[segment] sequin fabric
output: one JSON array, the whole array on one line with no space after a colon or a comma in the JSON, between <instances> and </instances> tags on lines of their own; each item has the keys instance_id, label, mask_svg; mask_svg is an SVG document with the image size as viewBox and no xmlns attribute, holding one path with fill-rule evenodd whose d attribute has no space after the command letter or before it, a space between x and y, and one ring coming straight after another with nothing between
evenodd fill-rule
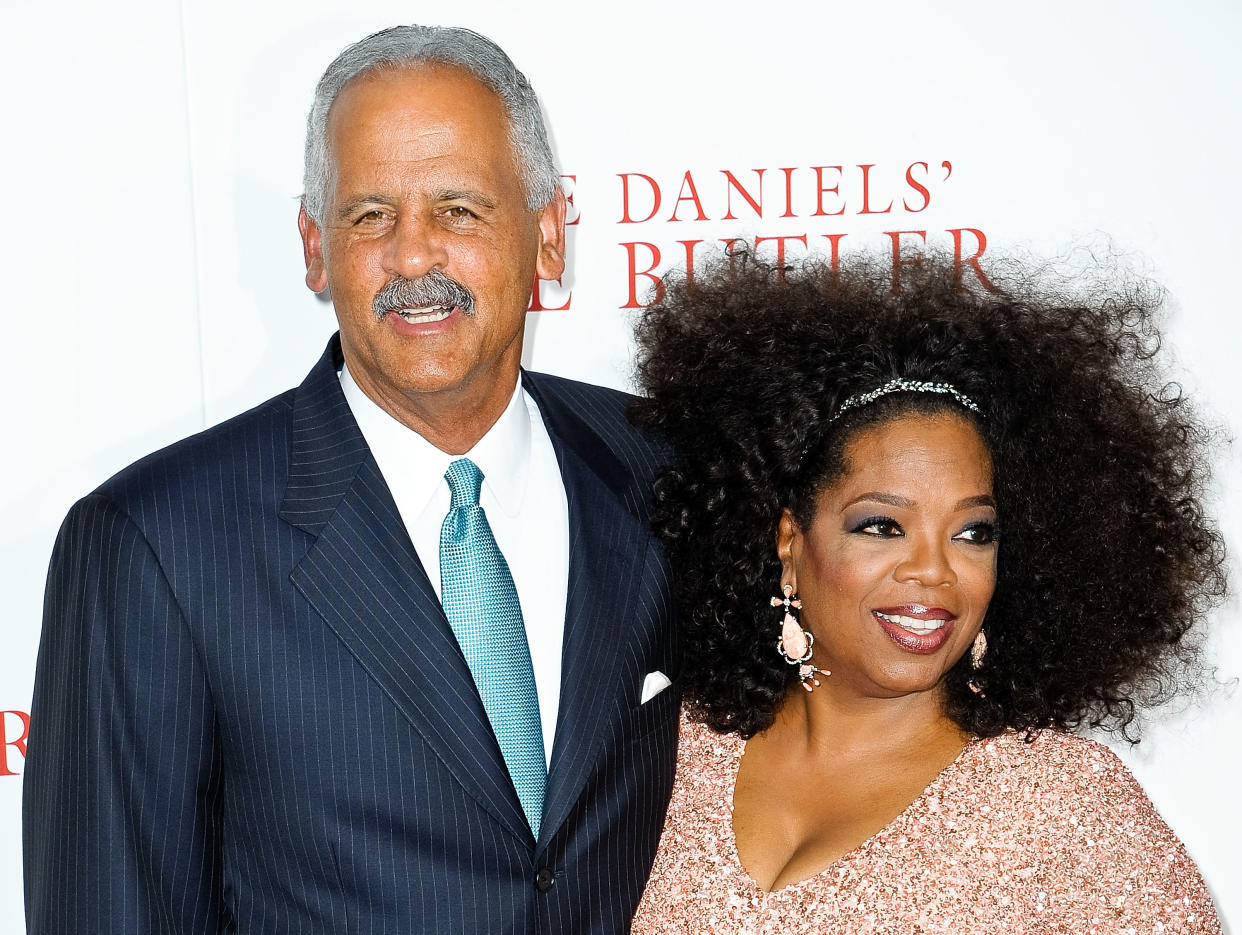
<instances>
[{"instance_id":1,"label":"sequin fabric","mask_svg":"<svg viewBox=\"0 0 1242 935\"><path fill-rule=\"evenodd\" d=\"M633 935L767 935L801 933L869 933L873 935L971 935L1066 933L1217 935L1222 931L1210 896L1193 862L1121 761L1107 747L1086 738L1054 731L1040 732L1031 744L1015 733L972 742L893 823L813 877L770 894L760 890L739 863L732 831L732 788L745 743L735 736L720 736L682 719L677 777L653 872L634 921Z\"/></svg>"}]
</instances>

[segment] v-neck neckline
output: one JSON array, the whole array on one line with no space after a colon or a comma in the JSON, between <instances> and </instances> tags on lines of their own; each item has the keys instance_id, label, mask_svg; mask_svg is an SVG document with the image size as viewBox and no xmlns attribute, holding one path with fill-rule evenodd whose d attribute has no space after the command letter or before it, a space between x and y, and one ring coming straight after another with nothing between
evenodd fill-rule
<instances>
[{"instance_id":1,"label":"v-neck neckline","mask_svg":"<svg viewBox=\"0 0 1242 935\"><path fill-rule=\"evenodd\" d=\"M732 743L732 765L724 800L728 812L724 837L727 854L749 887L765 898L778 896L802 887L824 876L839 866L855 859L881 839L889 836L898 825L905 824L912 813L954 774L960 770L967 757L982 741L976 737L969 738L960 751L924 788L917 796L890 821L856 846L836 857L821 868L800 879L773 890L765 890L740 860L734 825L734 796L739 769L748 741L731 734L728 738ZM701 730L709 729L700 725Z\"/></svg>"}]
</instances>

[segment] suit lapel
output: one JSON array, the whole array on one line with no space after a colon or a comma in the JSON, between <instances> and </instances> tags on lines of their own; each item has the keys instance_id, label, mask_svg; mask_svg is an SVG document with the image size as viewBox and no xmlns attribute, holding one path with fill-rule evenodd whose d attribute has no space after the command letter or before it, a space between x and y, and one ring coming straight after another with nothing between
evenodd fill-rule
<instances>
[{"instance_id":1,"label":"suit lapel","mask_svg":"<svg viewBox=\"0 0 1242 935\"><path fill-rule=\"evenodd\" d=\"M280 515L318 538L290 576L295 586L434 751L464 789L516 835L530 841L530 832L468 668L403 524L389 490L354 421L338 382L339 345L335 341L296 394L290 479Z\"/></svg>"},{"instance_id":2,"label":"suit lapel","mask_svg":"<svg viewBox=\"0 0 1242 935\"><path fill-rule=\"evenodd\" d=\"M627 677L639 678L643 661L634 658L639 639L628 628L635 594L646 560L651 535L625 502L646 495L630 488L631 476L599 438L562 402L540 389L537 375L525 374L525 384L539 404L559 459L568 502L570 559L559 710L540 839L545 843L565 820L598 763L602 747L613 732L613 719L630 703Z\"/></svg>"}]
</instances>

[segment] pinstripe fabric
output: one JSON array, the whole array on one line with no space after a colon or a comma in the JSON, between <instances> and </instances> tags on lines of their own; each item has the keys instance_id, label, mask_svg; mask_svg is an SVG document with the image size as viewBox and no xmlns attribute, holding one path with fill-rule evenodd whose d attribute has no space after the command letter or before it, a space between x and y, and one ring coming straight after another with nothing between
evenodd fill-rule
<instances>
[{"instance_id":1,"label":"pinstripe fabric","mask_svg":"<svg viewBox=\"0 0 1242 935\"><path fill-rule=\"evenodd\" d=\"M336 341L301 387L237 418L138 462L74 506L61 530L51 565L24 784L27 926L34 933L337 933L624 932L652 859L673 773L677 687L640 706L637 692L646 671L677 673L665 567L646 530L646 495L658 454L626 424L622 394L535 374L526 377L556 446L569 499L571 556L561 703L539 841L530 832L466 665L376 467L339 392ZM551 887L534 885L539 870L550 870Z\"/></svg>"}]
</instances>

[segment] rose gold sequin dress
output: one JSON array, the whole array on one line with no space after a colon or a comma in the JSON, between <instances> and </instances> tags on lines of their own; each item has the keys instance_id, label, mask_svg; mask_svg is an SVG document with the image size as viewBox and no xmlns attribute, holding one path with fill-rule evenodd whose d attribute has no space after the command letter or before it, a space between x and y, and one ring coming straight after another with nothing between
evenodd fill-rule
<instances>
[{"instance_id":1,"label":"rose gold sequin dress","mask_svg":"<svg viewBox=\"0 0 1242 935\"><path fill-rule=\"evenodd\" d=\"M732 828L732 788L745 743L733 735L721 736L683 719L676 781L654 869L633 924L634 934L687 933L698 935L869 933L892 935L998 935L1004 933L1220 934L1221 929L1209 894L1192 860L1121 761L1102 744L1055 730L1042 732L1030 744L1014 733L972 742L893 823L810 879L768 894L760 889L739 865Z\"/></svg>"}]
</instances>

